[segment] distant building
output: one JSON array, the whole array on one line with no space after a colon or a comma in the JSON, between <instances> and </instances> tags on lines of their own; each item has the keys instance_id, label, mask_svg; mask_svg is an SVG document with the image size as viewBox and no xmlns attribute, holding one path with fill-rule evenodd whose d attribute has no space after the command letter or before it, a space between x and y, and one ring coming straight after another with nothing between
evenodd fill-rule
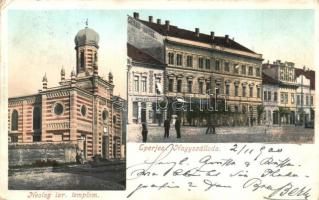
<instances>
[{"instance_id":1,"label":"distant building","mask_svg":"<svg viewBox=\"0 0 319 200\"><path fill-rule=\"evenodd\" d=\"M226 99L228 104L228 109L233 112L241 113L245 115L249 124L256 123L257 115L257 106L262 105L261 92L261 85L262 81L261 76L262 55L258 54L236 42L227 35L223 36L215 36L214 31L209 35L201 33L198 27L193 31L182 29L170 24L168 20L163 24L159 18L155 23L152 16L149 16L149 21L140 19L138 13L134 13L134 17L128 17L129 28L128 41L130 44L134 45L140 50L156 58L166 65L164 73L164 93L167 98L183 97L188 103L203 102L207 104L208 99L216 95L220 99ZM187 100L190 96L192 100Z\"/></svg>"},{"instance_id":2,"label":"distant building","mask_svg":"<svg viewBox=\"0 0 319 200\"><path fill-rule=\"evenodd\" d=\"M263 95L262 94L263 100L264 112L263 114L262 123L267 124L279 124L278 105L278 94L280 94L279 85L279 81L263 73L262 75L263 81L262 85Z\"/></svg>"},{"instance_id":3,"label":"distant building","mask_svg":"<svg viewBox=\"0 0 319 200\"><path fill-rule=\"evenodd\" d=\"M310 121L308 120L314 121L315 111L315 71L307 69L305 67L302 69L295 69L296 82L298 87L296 93L296 109L297 113L296 118L297 124L305 124L303 123Z\"/></svg>"},{"instance_id":4,"label":"distant building","mask_svg":"<svg viewBox=\"0 0 319 200\"><path fill-rule=\"evenodd\" d=\"M267 63L263 64L263 104L265 108L264 117L264 122L272 124L288 124L293 125L304 124L304 122L314 118L314 115L311 118L311 112L314 114L313 104L314 92L314 71L306 71L303 69L295 68L295 64L291 62L282 62L279 59L271 64Z\"/></svg>"},{"instance_id":5,"label":"distant building","mask_svg":"<svg viewBox=\"0 0 319 200\"><path fill-rule=\"evenodd\" d=\"M72 143L77 144L79 149L84 151L84 155L87 159L97 155L101 156L108 159L121 159L122 130L122 116L123 114L118 106L114 105L113 96L113 75L110 73L107 81L98 75L98 51L99 35L92 29L86 27L78 32L75 38L76 62L76 72L72 71L70 79L66 79L64 69L61 70L61 80L59 86L50 88L47 87L48 80L45 74L43 78L43 88L36 94L26 96L14 97L9 98L9 110L8 114L9 140L12 143L31 143L35 142L48 143Z\"/></svg>"}]
</instances>

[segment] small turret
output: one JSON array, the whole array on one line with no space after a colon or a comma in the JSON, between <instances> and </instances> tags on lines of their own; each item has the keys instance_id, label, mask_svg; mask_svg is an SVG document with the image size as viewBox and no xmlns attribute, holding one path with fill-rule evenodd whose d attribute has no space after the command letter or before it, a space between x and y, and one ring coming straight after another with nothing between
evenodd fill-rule
<instances>
[{"instance_id":1,"label":"small turret","mask_svg":"<svg viewBox=\"0 0 319 200\"><path fill-rule=\"evenodd\" d=\"M71 86L75 86L76 80L75 72L76 71L72 70L71 75Z\"/></svg>"},{"instance_id":2,"label":"small turret","mask_svg":"<svg viewBox=\"0 0 319 200\"><path fill-rule=\"evenodd\" d=\"M45 75L44 74L42 82L43 88L43 90L47 90L47 84L48 80L47 79L46 72Z\"/></svg>"},{"instance_id":3,"label":"small turret","mask_svg":"<svg viewBox=\"0 0 319 200\"><path fill-rule=\"evenodd\" d=\"M110 71L109 73L109 78L108 76L109 82L109 83L113 83L113 75Z\"/></svg>"},{"instance_id":4,"label":"small turret","mask_svg":"<svg viewBox=\"0 0 319 200\"><path fill-rule=\"evenodd\" d=\"M63 66L62 65L61 73L60 71L61 78L61 82L64 82L65 80L65 70Z\"/></svg>"}]
</instances>

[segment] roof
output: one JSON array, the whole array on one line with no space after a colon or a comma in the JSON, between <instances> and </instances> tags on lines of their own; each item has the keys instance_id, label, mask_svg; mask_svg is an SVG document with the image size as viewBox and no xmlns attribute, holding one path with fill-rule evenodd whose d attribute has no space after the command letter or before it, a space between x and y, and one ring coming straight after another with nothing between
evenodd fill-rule
<instances>
[{"instance_id":1,"label":"roof","mask_svg":"<svg viewBox=\"0 0 319 200\"><path fill-rule=\"evenodd\" d=\"M263 63L262 66L263 69L271 68L275 68L279 67L279 65L268 63Z\"/></svg>"},{"instance_id":2,"label":"roof","mask_svg":"<svg viewBox=\"0 0 319 200\"><path fill-rule=\"evenodd\" d=\"M311 70L306 70L298 68L295 68L295 76L296 78L300 76L300 75L304 75L306 78L310 79L310 85L311 89L315 90L315 71Z\"/></svg>"},{"instance_id":3,"label":"roof","mask_svg":"<svg viewBox=\"0 0 319 200\"><path fill-rule=\"evenodd\" d=\"M280 82L277 80L271 77L264 73L262 73L262 84L273 84L271 85L275 84L279 84Z\"/></svg>"},{"instance_id":4,"label":"roof","mask_svg":"<svg viewBox=\"0 0 319 200\"><path fill-rule=\"evenodd\" d=\"M146 21L139 19L134 18L150 28L163 35L165 35L180 38L204 43L213 44L233 49L247 52L256 54L255 52L241 45L233 40L229 38L228 37L229 42L227 42L225 37L215 36L214 35L213 43L212 41L212 37L209 35L201 33L199 33L199 36L196 36L195 32L179 28L177 26L169 25L169 30L168 32L165 24L159 24L152 22Z\"/></svg>"},{"instance_id":5,"label":"roof","mask_svg":"<svg viewBox=\"0 0 319 200\"><path fill-rule=\"evenodd\" d=\"M127 53L128 57L130 57L133 61L138 62L150 64L161 65L163 65L163 63L151 56L143 52L143 51L128 43L127 44Z\"/></svg>"},{"instance_id":6,"label":"roof","mask_svg":"<svg viewBox=\"0 0 319 200\"><path fill-rule=\"evenodd\" d=\"M85 28L79 31L75 37L74 41L76 46L91 45L98 47L99 39L99 34L94 30L90 28L86 27Z\"/></svg>"}]
</instances>

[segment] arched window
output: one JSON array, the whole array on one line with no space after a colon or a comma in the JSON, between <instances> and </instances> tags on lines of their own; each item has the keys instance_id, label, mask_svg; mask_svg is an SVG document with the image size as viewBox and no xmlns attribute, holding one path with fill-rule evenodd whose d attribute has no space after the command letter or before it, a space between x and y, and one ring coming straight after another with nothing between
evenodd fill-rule
<instances>
[{"instance_id":1,"label":"arched window","mask_svg":"<svg viewBox=\"0 0 319 200\"><path fill-rule=\"evenodd\" d=\"M108 116L109 114L105 109L102 113L102 118L104 123L107 124L108 122Z\"/></svg>"},{"instance_id":2,"label":"arched window","mask_svg":"<svg viewBox=\"0 0 319 200\"><path fill-rule=\"evenodd\" d=\"M113 119L113 124L116 124L117 120L116 116L114 114Z\"/></svg>"},{"instance_id":3,"label":"arched window","mask_svg":"<svg viewBox=\"0 0 319 200\"><path fill-rule=\"evenodd\" d=\"M34 107L33 112L33 128L34 130L41 129L41 108L37 106L38 107Z\"/></svg>"},{"instance_id":4,"label":"arched window","mask_svg":"<svg viewBox=\"0 0 319 200\"><path fill-rule=\"evenodd\" d=\"M94 60L95 62L98 61L97 54L95 51L94 56Z\"/></svg>"},{"instance_id":5,"label":"arched window","mask_svg":"<svg viewBox=\"0 0 319 200\"><path fill-rule=\"evenodd\" d=\"M86 106L84 105L82 105L81 108L81 112L82 116L86 116L87 110Z\"/></svg>"},{"instance_id":6,"label":"arched window","mask_svg":"<svg viewBox=\"0 0 319 200\"><path fill-rule=\"evenodd\" d=\"M17 110L13 110L11 117L11 130L13 131L17 131L18 129L18 112Z\"/></svg>"},{"instance_id":7,"label":"arched window","mask_svg":"<svg viewBox=\"0 0 319 200\"><path fill-rule=\"evenodd\" d=\"M84 52L80 52L80 63L81 61L80 65L81 69L84 69L84 61L85 63L84 58Z\"/></svg>"}]
</instances>

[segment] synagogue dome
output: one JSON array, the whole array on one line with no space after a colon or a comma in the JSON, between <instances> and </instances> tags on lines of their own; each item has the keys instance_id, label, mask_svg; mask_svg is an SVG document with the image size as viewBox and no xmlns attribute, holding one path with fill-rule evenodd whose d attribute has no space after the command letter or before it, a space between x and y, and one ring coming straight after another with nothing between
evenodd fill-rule
<instances>
[{"instance_id":1,"label":"synagogue dome","mask_svg":"<svg viewBox=\"0 0 319 200\"><path fill-rule=\"evenodd\" d=\"M94 46L98 48L99 38L99 37L98 33L94 30L90 28L86 27L78 32L74 39L76 47L87 45L92 46Z\"/></svg>"}]
</instances>

